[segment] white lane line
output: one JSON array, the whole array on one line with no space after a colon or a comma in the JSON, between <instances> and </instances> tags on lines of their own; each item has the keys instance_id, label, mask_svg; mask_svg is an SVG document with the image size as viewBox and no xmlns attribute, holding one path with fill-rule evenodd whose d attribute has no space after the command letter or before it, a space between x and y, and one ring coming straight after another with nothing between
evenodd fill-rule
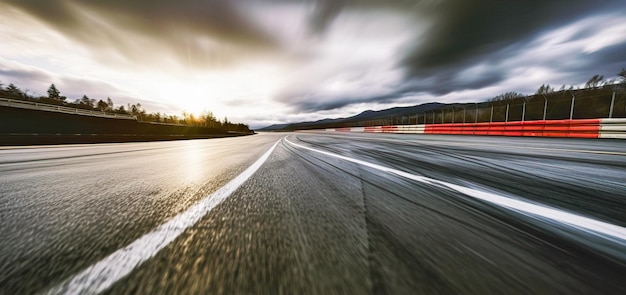
<instances>
[{"instance_id":1,"label":"white lane line","mask_svg":"<svg viewBox=\"0 0 626 295\"><path fill-rule=\"evenodd\" d=\"M187 229L192 226L228 197L256 172L267 159L280 141L279 139L272 147L247 169L218 190L204 198L188 209L127 246L118 250L107 257L49 290L45 294L93 294L102 292L127 275L136 267L151 258L170 243Z\"/></svg>"},{"instance_id":2,"label":"white lane line","mask_svg":"<svg viewBox=\"0 0 626 295\"><path fill-rule=\"evenodd\" d=\"M507 197L496 194L462 186L422 176L416 175L395 169L344 156L294 143L290 141L285 137L284 140L293 146L351 162L385 172L423 183L447 188L471 197L478 199L533 217L539 217L566 224L584 231L614 242L626 247L626 228L574 214L550 207Z\"/></svg>"}]
</instances>

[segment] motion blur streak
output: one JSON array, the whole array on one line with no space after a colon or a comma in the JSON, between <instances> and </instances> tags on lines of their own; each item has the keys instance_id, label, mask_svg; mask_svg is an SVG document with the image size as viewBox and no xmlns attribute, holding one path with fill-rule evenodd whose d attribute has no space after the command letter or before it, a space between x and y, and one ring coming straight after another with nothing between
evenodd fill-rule
<instances>
[{"instance_id":1,"label":"motion blur streak","mask_svg":"<svg viewBox=\"0 0 626 295\"><path fill-rule=\"evenodd\" d=\"M294 143L285 138L285 141L294 146L311 151L329 156L338 158L385 172L395 174L405 178L428 184L442 186L475 198L489 202L516 211L565 223L578 228L589 231L601 237L606 237L626 247L626 228L584 217L552 208L547 206L529 203L518 199L514 199L496 194L462 186L422 176L418 176L413 174L371 163L308 147Z\"/></svg>"},{"instance_id":2,"label":"motion blur streak","mask_svg":"<svg viewBox=\"0 0 626 295\"><path fill-rule=\"evenodd\" d=\"M119 250L60 285L49 290L46 294L71 294L100 293L131 272L134 268L152 257L180 235L184 231L195 224L199 220L227 198L258 170L261 165L265 162L278 143L277 141L267 152L242 173L221 188L169 221L124 248Z\"/></svg>"}]
</instances>

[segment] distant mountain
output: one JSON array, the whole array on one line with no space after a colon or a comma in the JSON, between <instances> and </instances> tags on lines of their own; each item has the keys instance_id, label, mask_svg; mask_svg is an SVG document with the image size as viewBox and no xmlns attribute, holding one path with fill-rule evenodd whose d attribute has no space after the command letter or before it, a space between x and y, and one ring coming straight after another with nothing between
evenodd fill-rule
<instances>
[{"instance_id":1,"label":"distant mountain","mask_svg":"<svg viewBox=\"0 0 626 295\"><path fill-rule=\"evenodd\" d=\"M377 111L367 110L357 115L345 118L324 119L316 121L285 124L275 124L257 130L260 131L283 131L309 129L317 129L352 126L357 126L367 121L371 121L380 120L380 124L390 124L399 117L406 117L411 116L414 118L416 114L421 114L447 106L452 106L452 104L434 103L427 103L424 104L406 107L396 107Z\"/></svg>"},{"instance_id":2,"label":"distant mountain","mask_svg":"<svg viewBox=\"0 0 626 295\"><path fill-rule=\"evenodd\" d=\"M260 129L257 129L257 131L274 131L281 130L291 124L287 123L285 124L275 124L264 127Z\"/></svg>"}]
</instances>

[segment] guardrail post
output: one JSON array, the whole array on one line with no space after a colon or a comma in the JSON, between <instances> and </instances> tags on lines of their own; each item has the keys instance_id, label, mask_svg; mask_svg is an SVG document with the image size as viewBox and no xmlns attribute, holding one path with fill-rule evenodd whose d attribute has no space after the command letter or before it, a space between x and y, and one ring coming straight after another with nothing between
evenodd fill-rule
<instances>
[{"instance_id":1,"label":"guardrail post","mask_svg":"<svg viewBox=\"0 0 626 295\"><path fill-rule=\"evenodd\" d=\"M614 90L613 92L610 106L609 114L609 118L612 118L613 110L614 110L614 106L615 94L616 94Z\"/></svg>"},{"instance_id":2,"label":"guardrail post","mask_svg":"<svg viewBox=\"0 0 626 295\"><path fill-rule=\"evenodd\" d=\"M491 109L490 122L491 124L493 121L493 115L494 107L492 103Z\"/></svg>"},{"instance_id":3,"label":"guardrail post","mask_svg":"<svg viewBox=\"0 0 626 295\"><path fill-rule=\"evenodd\" d=\"M526 121L525 120L526 104L526 103L524 100L523 107L522 118L522 122Z\"/></svg>"}]
</instances>

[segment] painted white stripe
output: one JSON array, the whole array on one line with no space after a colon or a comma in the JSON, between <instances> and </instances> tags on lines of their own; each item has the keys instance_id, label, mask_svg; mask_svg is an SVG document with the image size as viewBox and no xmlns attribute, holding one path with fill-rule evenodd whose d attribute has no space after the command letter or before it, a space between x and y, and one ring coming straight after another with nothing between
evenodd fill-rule
<instances>
[{"instance_id":1,"label":"painted white stripe","mask_svg":"<svg viewBox=\"0 0 626 295\"><path fill-rule=\"evenodd\" d=\"M626 118L603 118L605 119L600 119L600 123L603 124L615 124L626 123Z\"/></svg>"},{"instance_id":2,"label":"painted white stripe","mask_svg":"<svg viewBox=\"0 0 626 295\"><path fill-rule=\"evenodd\" d=\"M601 124L600 127L600 131L601 133L605 131L612 132L626 132L626 123L622 123L624 124Z\"/></svg>"},{"instance_id":3,"label":"painted white stripe","mask_svg":"<svg viewBox=\"0 0 626 295\"><path fill-rule=\"evenodd\" d=\"M626 132L620 133L602 132L600 132L599 137L600 138L605 138L622 139L626 139Z\"/></svg>"},{"instance_id":4,"label":"painted white stripe","mask_svg":"<svg viewBox=\"0 0 626 295\"><path fill-rule=\"evenodd\" d=\"M127 246L118 250L107 257L49 290L46 294L92 294L102 292L127 275L135 268L159 252L187 229L192 226L233 193L248 179L256 172L267 159L280 141L279 139L272 147L247 169L218 190L203 199L188 209Z\"/></svg>"},{"instance_id":5,"label":"painted white stripe","mask_svg":"<svg viewBox=\"0 0 626 295\"><path fill-rule=\"evenodd\" d=\"M291 142L285 136L284 140L293 146L351 162L385 172L423 183L447 188L471 197L485 201L526 215L548 219L572 226L581 230L626 246L626 228L585 217L581 216L543 205L536 204L491 193L446 182L422 176L415 175L410 173L391 168L344 156L312 148Z\"/></svg>"}]
</instances>

